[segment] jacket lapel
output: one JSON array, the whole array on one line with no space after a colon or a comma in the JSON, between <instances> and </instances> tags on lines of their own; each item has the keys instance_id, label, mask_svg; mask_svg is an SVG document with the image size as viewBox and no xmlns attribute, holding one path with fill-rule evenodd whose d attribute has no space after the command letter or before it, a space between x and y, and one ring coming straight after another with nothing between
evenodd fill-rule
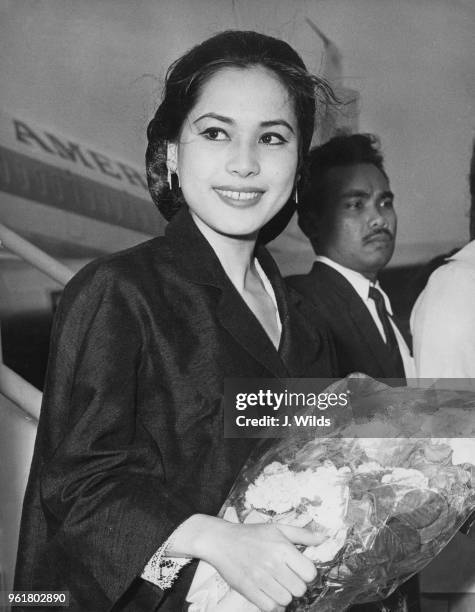
<instances>
[{"instance_id":1,"label":"jacket lapel","mask_svg":"<svg viewBox=\"0 0 475 612\"><path fill-rule=\"evenodd\" d=\"M347 313L354 325L355 334L359 336L359 341L366 347L369 353L371 353L381 369L382 376L387 377L393 376L393 372L388 362L388 353L387 348L378 330L370 313L358 294L350 283L337 271L323 263L317 262L312 269L312 273L325 278L334 287L340 298L345 305L345 309Z\"/></svg>"},{"instance_id":2,"label":"jacket lapel","mask_svg":"<svg viewBox=\"0 0 475 612\"><path fill-rule=\"evenodd\" d=\"M276 299L282 327L282 331L278 354L281 362L285 369L280 376L291 377L305 377L318 360L318 356L322 351L324 347L319 331L310 327L307 320L301 320L305 315L301 313L299 307L304 298L294 292L291 299L288 288L275 262L267 250L260 245L257 250L258 259L273 287Z\"/></svg>"},{"instance_id":3,"label":"jacket lapel","mask_svg":"<svg viewBox=\"0 0 475 612\"><path fill-rule=\"evenodd\" d=\"M288 373L278 352L256 318L233 286L228 290L224 290L218 307L218 316L222 325L245 350L249 353L273 375L277 377L286 377Z\"/></svg>"},{"instance_id":4,"label":"jacket lapel","mask_svg":"<svg viewBox=\"0 0 475 612\"><path fill-rule=\"evenodd\" d=\"M288 377L288 371L273 344L252 312L246 304L225 273L217 256L207 241L196 226L187 210L180 210L166 228L166 234L177 265L185 276L193 283L216 288L220 293L217 304L217 316L223 328L249 353L275 377ZM284 330L288 316L286 304L283 294L283 283L272 260L263 247L259 247L259 261L274 287ZM279 278L277 290L275 284Z\"/></svg>"}]
</instances>

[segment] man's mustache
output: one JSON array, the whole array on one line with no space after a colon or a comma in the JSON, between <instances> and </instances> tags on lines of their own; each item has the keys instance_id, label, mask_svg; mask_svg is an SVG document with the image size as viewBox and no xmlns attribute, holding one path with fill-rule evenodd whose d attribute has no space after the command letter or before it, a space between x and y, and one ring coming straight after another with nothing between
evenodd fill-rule
<instances>
[{"instance_id":1,"label":"man's mustache","mask_svg":"<svg viewBox=\"0 0 475 612\"><path fill-rule=\"evenodd\" d=\"M375 230L364 236L363 241L369 241L376 236L385 235L392 240L394 237L393 233L387 228L381 228L377 230Z\"/></svg>"}]
</instances>

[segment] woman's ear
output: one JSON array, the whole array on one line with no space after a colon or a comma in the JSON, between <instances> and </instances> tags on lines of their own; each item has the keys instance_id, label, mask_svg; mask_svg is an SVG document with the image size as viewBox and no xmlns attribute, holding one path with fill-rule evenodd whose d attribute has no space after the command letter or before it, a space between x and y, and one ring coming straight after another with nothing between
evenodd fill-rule
<instances>
[{"instance_id":1,"label":"woman's ear","mask_svg":"<svg viewBox=\"0 0 475 612\"><path fill-rule=\"evenodd\" d=\"M177 173L177 144L172 142L167 142L167 166L170 173Z\"/></svg>"}]
</instances>

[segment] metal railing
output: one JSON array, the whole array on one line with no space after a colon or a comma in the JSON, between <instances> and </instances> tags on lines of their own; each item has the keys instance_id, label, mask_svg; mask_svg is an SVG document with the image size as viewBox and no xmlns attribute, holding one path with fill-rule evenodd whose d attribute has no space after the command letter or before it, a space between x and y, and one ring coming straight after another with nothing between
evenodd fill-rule
<instances>
[{"instance_id":1,"label":"metal railing","mask_svg":"<svg viewBox=\"0 0 475 612\"><path fill-rule=\"evenodd\" d=\"M3 363L0 363L0 392L23 410L30 417L38 421L39 419L42 397L42 393L35 387L29 383Z\"/></svg>"},{"instance_id":2,"label":"metal railing","mask_svg":"<svg viewBox=\"0 0 475 612\"><path fill-rule=\"evenodd\" d=\"M7 249L32 265L59 283L64 286L72 277L74 273L68 268L38 248L4 225L0 223L0 245Z\"/></svg>"},{"instance_id":3,"label":"metal railing","mask_svg":"<svg viewBox=\"0 0 475 612\"><path fill-rule=\"evenodd\" d=\"M4 225L0 223L0 245L21 258L63 286L72 278L74 272L26 240ZM1 347L1 328L0 330L0 392L23 410L27 415L35 420L39 419L42 394L39 390L9 368L3 362Z\"/></svg>"}]
</instances>

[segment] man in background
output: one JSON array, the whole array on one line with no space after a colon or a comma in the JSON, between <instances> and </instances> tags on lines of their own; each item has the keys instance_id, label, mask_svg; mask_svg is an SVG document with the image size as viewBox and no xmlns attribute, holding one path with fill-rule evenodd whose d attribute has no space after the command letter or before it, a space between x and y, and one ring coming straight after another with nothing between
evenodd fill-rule
<instances>
[{"instance_id":1,"label":"man in background","mask_svg":"<svg viewBox=\"0 0 475 612\"><path fill-rule=\"evenodd\" d=\"M310 241L316 254L316 260L309 274L288 277L289 284L310 300L328 325L334 338L340 377L357 371L378 379L403 379L414 376L413 364L409 349L394 320L390 301L378 283L378 273L390 260L394 250L397 226L397 219L393 204L394 198L384 166L378 140L374 135L356 134L336 137L311 152L309 186L301 198L298 210L299 225ZM353 606L351 612L420 612L418 577L409 580L384 601Z\"/></svg>"},{"instance_id":2,"label":"man in background","mask_svg":"<svg viewBox=\"0 0 475 612\"><path fill-rule=\"evenodd\" d=\"M397 219L393 202L394 198L384 166L378 140L375 136L364 134L338 136L311 151L309 183L298 209L299 226L310 241L316 254L316 260L309 274L290 277L288 283L312 302L331 329L335 342L341 377L353 372L361 372L378 379L391 378L406 378L414 376L412 359L407 345L394 320L390 301L378 282L378 273L390 260L394 250L397 226Z\"/></svg>"}]
</instances>

